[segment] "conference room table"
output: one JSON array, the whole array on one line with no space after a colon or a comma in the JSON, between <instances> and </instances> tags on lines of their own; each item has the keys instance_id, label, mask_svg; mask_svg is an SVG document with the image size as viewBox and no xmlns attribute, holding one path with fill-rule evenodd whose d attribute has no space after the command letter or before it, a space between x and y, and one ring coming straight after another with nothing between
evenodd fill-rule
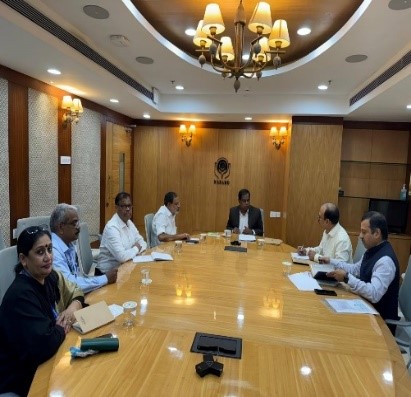
<instances>
[{"instance_id":1,"label":"conference room table","mask_svg":"<svg viewBox=\"0 0 411 397\"><path fill-rule=\"evenodd\" d=\"M143 264L128 262L120 266L117 282L87 294L86 301L91 304L104 301L109 305L133 301L138 303L134 327L123 326L123 315L119 315L114 321L85 335L70 331L56 355L38 368L29 396L206 396L362 396L380 396L409 395L411 388L408 374L396 344L380 316L365 314L336 314L324 302L324 298L311 291L300 291L283 275L282 262L290 259L290 254L294 249L286 244L274 245L266 244L261 250L255 242L243 243L248 252L225 251L226 239L208 236L204 244L183 244L181 253L174 252L174 243L168 243L154 249L172 254L174 261L160 261ZM190 351L196 332L212 334L242 339L242 359L214 356L215 360L224 365L221 377L210 374L200 378L194 367L203 360L202 354ZM119 350L82 358L71 358L69 348L80 345L81 338L93 338L110 332L119 338ZM147 287L141 283L141 266L150 265L151 284ZM357 298L352 293L341 288L336 288L337 298ZM307 271L307 265L293 265L291 273Z\"/></svg>"}]
</instances>

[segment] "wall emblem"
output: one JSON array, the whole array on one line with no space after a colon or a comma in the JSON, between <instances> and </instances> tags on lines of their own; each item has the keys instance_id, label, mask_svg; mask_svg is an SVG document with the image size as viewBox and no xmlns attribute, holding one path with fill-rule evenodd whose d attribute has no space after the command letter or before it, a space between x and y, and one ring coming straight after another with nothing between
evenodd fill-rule
<instances>
[{"instance_id":1,"label":"wall emblem","mask_svg":"<svg viewBox=\"0 0 411 397\"><path fill-rule=\"evenodd\" d=\"M228 179L230 175L230 169L231 165L226 158L222 157L215 162L214 173L216 177L216 179L214 179L214 184L227 185L229 185L230 181Z\"/></svg>"}]
</instances>

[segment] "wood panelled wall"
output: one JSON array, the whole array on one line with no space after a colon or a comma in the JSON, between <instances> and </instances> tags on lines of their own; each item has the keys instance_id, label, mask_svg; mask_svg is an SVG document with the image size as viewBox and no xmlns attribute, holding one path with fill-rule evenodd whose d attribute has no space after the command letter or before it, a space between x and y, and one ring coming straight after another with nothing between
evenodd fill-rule
<instances>
[{"instance_id":1,"label":"wood panelled wall","mask_svg":"<svg viewBox=\"0 0 411 397\"><path fill-rule=\"evenodd\" d=\"M181 201L181 209L177 219L178 230L190 232L211 231L222 231L226 225L229 208L238 204L238 191L242 188L248 188L251 193L251 204L264 209L265 231L266 236L281 238L282 226L282 218L269 218L269 211L282 211L284 207L284 192L286 161L288 140L279 150L274 149L267 130L226 129L214 128L197 128L190 147L186 146L179 136L178 127L154 126L140 126L135 129L134 161L135 166L133 200L135 205L133 218L139 229L144 231L144 215L151 212L156 212L163 203L164 194L169 191L176 191ZM215 164L220 157L225 157L230 164L229 185L215 185Z\"/></svg>"},{"instance_id":2,"label":"wood panelled wall","mask_svg":"<svg viewBox=\"0 0 411 397\"><path fill-rule=\"evenodd\" d=\"M61 100L63 96L69 93L1 65L0 66L0 76L8 81L8 116L9 124L8 128L9 146L9 176L10 236L12 235L12 230L16 227L17 219L30 216L29 200L30 196L28 160L29 137L28 133L30 120L28 120L28 92L29 88L57 97ZM102 147L104 147L105 131L105 125L108 121L127 126L134 123L134 120L81 97L83 107L93 110L101 114ZM66 165L58 165L58 186L54 187L58 190L58 198L60 202L71 203L71 167ZM59 109L58 138L58 156L64 155L71 156L71 126L63 127L61 121L63 113ZM101 214L101 231L104 226L104 210ZM105 157L102 156L102 172L105 172ZM102 197L104 197L104 187L102 183ZM15 243L15 239L6 243ZM105 208L103 200L101 206Z\"/></svg>"},{"instance_id":3,"label":"wood panelled wall","mask_svg":"<svg viewBox=\"0 0 411 397\"><path fill-rule=\"evenodd\" d=\"M343 130L342 119L330 119L328 124L312 124L296 122L293 118L292 137L290 151L290 167L288 185L288 196L286 212L286 242L293 246L303 245L318 246L323 231L319 226L317 220L319 208L322 203L329 202L337 203L339 183L342 134Z\"/></svg>"}]
</instances>

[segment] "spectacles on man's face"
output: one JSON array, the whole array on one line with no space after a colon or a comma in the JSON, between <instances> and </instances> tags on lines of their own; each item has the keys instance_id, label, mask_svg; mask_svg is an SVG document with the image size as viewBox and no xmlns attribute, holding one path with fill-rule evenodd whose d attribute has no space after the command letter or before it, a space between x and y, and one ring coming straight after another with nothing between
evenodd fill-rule
<instances>
[{"instance_id":1,"label":"spectacles on man's face","mask_svg":"<svg viewBox=\"0 0 411 397\"><path fill-rule=\"evenodd\" d=\"M36 226L31 226L25 229L25 232L31 235L36 234L40 232L47 231L49 230L49 228L47 224L44 224Z\"/></svg>"},{"instance_id":2,"label":"spectacles on man's face","mask_svg":"<svg viewBox=\"0 0 411 397\"><path fill-rule=\"evenodd\" d=\"M80 220L74 220L70 222L65 222L62 224L68 225L73 227L78 228L80 224Z\"/></svg>"},{"instance_id":3,"label":"spectacles on man's face","mask_svg":"<svg viewBox=\"0 0 411 397\"><path fill-rule=\"evenodd\" d=\"M131 204L122 204L117 206L120 207L122 209L132 209L133 207L133 205Z\"/></svg>"}]
</instances>

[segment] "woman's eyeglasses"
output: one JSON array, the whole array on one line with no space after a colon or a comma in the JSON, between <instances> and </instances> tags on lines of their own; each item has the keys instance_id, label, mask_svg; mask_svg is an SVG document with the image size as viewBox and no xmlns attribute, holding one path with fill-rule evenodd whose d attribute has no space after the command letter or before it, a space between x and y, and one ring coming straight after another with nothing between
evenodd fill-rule
<instances>
[{"instance_id":1,"label":"woman's eyeglasses","mask_svg":"<svg viewBox=\"0 0 411 397\"><path fill-rule=\"evenodd\" d=\"M26 232L31 235L36 234L40 232L47 231L49 231L49 227L47 224L44 224L36 226L31 226L25 229Z\"/></svg>"}]
</instances>

